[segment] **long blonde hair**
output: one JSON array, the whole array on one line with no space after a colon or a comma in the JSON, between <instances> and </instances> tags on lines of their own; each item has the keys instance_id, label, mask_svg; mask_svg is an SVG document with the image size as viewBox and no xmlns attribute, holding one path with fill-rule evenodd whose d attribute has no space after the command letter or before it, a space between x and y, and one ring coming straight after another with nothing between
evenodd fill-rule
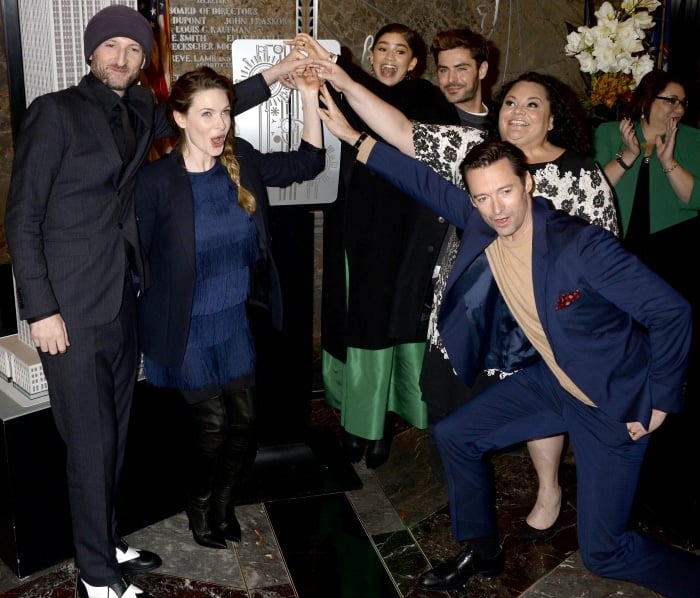
<instances>
[{"instance_id":1,"label":"long blonde hair","mask_svg":"<svg viewBox=\"0 0 700 598\"><path fill-rule=\"evenodd\" d=\"M173 85L167 103L167 112L172 126L180 131L179 147L184 144L184 131L178 127L173 116L173 112L186 113L190 109L195 94L201 91L212 89L222 90L227 96L231 107L235 107L235 91L232 81L209 67L200 67L200 68L189 71L180 76ZM256 199L240 182L240 166L235 156L233 118L232 125L227 135L220 159L238 190L238 203L248 214L252 214L256 208Z\"/></svg>"}]
</instances>

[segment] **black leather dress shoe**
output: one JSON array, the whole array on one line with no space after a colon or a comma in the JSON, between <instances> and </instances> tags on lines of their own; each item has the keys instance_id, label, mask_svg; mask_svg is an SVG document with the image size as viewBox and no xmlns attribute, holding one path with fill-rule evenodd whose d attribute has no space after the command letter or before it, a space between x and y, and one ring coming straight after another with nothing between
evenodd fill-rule
<instances>
[{"instance_id":1,"label":"black leather dress shoe","mask_svg":"<svg viewBox=\"0 0 700 598\"><path fill-rule=\"evenodd\" d=\"M116 545L116 551L117 561L122 572L125 575L150 571L156 569L162 565L162 559L155 553L148 551L131 547L122 539Z\"/></svg>"},{"instance_id":2,"label":"black leather dress shoe","mask_svg":"<svg viewBox=\"0 0 700 598\"><path fill-rule=\"evenodd\" d=\"M89 586L79 577L76 584L77 598L120 598L125 597L132 598L156 598L152 595L131 584L127 585L124 579L108 586Z\"/></svg>"},{"instance_id":3,"label":"black leather dress shoe","mask_svg":"<svg viewBox=\"0 0 700 598\"><path fill-rule=\"evenodd\" d=\"M351 463L358 463L363 457L366 446L366 440L343 430L342 439L342 446L345 454Z\"/></svg>"},{"instance_id":4,"label":"black leather dress shoe","mask_svg":"<svg viewBox=\"0 0 700 598\"><path fill-rule=\"evenodd\" d=\"M418 587L428 590L437 590L441 591L459 588L465 584L473 575L478 574L488 577L498 575L503 571L505 563L505 556L502 546L495 555L489 558L484 558L475 554L471 545L467 545L458 555L421 575L417 582Z\"/></svg>"}]
</instances>

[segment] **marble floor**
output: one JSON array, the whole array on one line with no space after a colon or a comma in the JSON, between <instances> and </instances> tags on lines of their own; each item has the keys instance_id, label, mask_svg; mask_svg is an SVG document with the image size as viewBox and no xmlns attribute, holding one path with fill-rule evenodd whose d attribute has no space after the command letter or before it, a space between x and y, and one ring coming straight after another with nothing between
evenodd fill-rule
<instances>
[{"instance_id":1,"label":"marble floor","mask_svg":"<svg viewBox=\"0 0 700 598\"><path fill-rule=\"evenodd\" d=\"M500 529L507 553L506 571L494 579L473 578L464 590L429 594L413 586L418 574L459 549L450 535L446 488L431 472L428 442L424 432L399 424L389 462L376 469L367 469L363 463L340 466L348 469L336 482L347 489L338 491L322 486L310 494L285 497L282 490L278 496L236 507L244 535L241 544L230 544L228 550L210 550L198 546L192 538L183 512L126 536L132 545L154 550L164 558L161 569L133 577L134 582L158 597L283 598L366 598L439 596L485 598L526 597L647 598L657 594L630 584L602 579L585 571L578 556L575 529L575 462L569 453L562 464L561 479L567 498L556 534L544 544L520 540L515 533L534 498L533 470L521 446L493 456ZM0 596L10 598L72 598L75 594L76 573L70 560L21 580L4 565L0 565ZM639 512L645 516L636 523L654 534L690 549L698 549L697 518L680 524L672 517L664 519L654 509L658 499L640 500ZM312 399L312 428L333 439L323 452L338 451L338 417L320 397ZM271 464L264 474L284 488L304 481L304 465L278 472Z\"/></svg>"}]
</instances>

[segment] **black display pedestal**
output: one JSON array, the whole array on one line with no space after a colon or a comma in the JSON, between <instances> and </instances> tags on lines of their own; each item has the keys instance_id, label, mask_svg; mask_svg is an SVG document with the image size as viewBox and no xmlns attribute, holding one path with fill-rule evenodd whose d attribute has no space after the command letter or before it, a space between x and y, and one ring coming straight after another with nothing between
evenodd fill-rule
<instances>
[{"instance_id":1,"label":"black display pedestal","mask_svg":"<svg viewBox=\"0 0 700 598\"><path fill-rule=\"evenodd\" d=\"M284 321L282 331L276 331L270 326L269 315L261 310L251 309L250 314L256 345L256 400L259 435L259 448L251 480L241 494L240 503L315 495L360 488L362 483L340 450L337 440L329 429L309 428L313 372L314 226L314 215L308 206L272 206L270 214L273 253L279 274L283 298Z\"/></svg>"},{"instance_id":2,"label":"black display pedestal","mask_svg":"<svg viewBox=\"0 0 700 598\"><path fill-rule=\"evenodd\" d=\"M256 377L257 417L260 433L259 441L261 446L303 443L309 421L311 393L313 338L313 251L314 218L307 206L274 206L270 212L272 249L280 279L283 302L283 326L281 331L274 330L270 323L269 314L260 309L250 309L250 315L256 347Z\"/></svg>"},{"instance_id":3,"label":"black display pedestal","mask_svg":"<svg viewBox=\"0 0 700 598\"><path fill-rule=\"evenodd\" d=\"M22 397L8 382L0 380L0 489L0 558L21 578L71 557L73 553L65 476L65 448L56 431L51 412L46 401L23 409L10 396Z\"/></svg>"}]
</instances>

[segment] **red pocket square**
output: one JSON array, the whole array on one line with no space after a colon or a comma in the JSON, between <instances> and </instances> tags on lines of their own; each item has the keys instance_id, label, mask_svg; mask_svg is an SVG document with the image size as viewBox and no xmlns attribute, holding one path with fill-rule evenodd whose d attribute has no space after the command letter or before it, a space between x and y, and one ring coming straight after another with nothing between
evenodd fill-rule
<instances>
[{"instance_id":1,"label":"red pocket square","mask_svg":"<svg viewBox=\"0 0 700 598\"><path fill-rule=\"evenodd\" d=\"M555 309L558 310L565 308L569 306L576 300L580 297L581 293L579 289L571 292L565 293L560 296L557 301Z\"/></svg>"}]
</instances>

